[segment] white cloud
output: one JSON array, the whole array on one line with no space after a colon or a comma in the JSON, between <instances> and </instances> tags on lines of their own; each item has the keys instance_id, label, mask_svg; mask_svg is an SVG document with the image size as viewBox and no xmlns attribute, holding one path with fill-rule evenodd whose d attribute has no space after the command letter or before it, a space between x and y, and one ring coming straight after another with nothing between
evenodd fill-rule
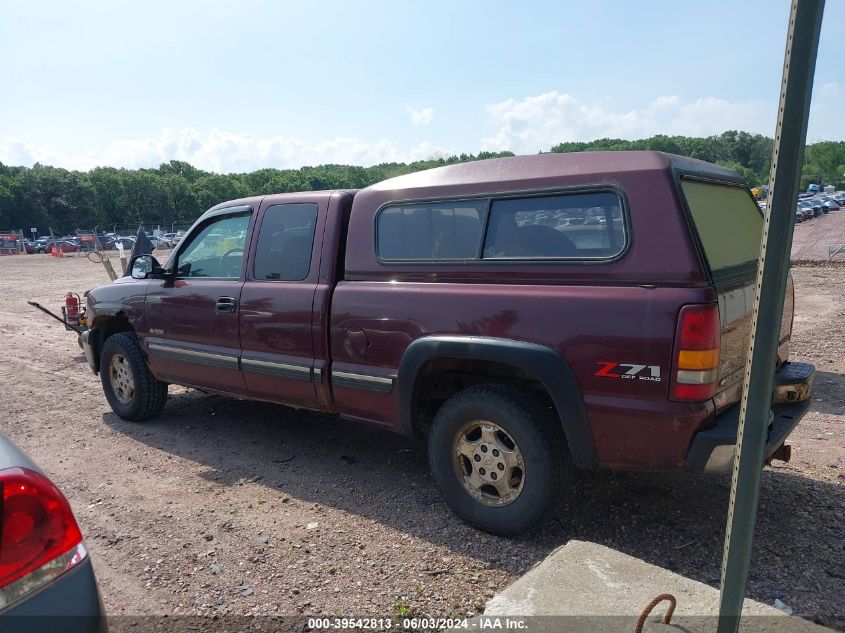
<instances>
[{"instance_id":1,"label":"white cloud","mask_svg":"<svg viewBox=\"0 0 845 633\"><path fill-rule=\"evenodd\" d=\"M659 96L651 103L651 107L656 110L663 109L670 109L678 106L682 103L680 97L676 96Z\"/></svg>"},{"instance_id":2,"label":"white cloud","mask_svg":"<svg viewBox=\"0 0 845 633\"><path fill-rule=\"evenodd\" d=\"M733 129L771 134L775 124L774 113L765 103L758 101L730 101L709 97L687 102L677 96L660 96L642 108L626 111L615 108L609 100L594 102L581 101L568 94L552 91L544 94L489 104L487 110L491 123L496 129L495 133L482 139L482 149L491 151L507 149L519 153L534 153L564 141L586 141L604 137L633 139L647 137L656 134L705 136Z\"/></svg>"},{"instance_id":3,"label":"white cloud","mask_svg":"<svg viewBox=\"0 0 845 633\"><path fill-rule=\"evenodd\" d=\"M0 139L0 162L10 165L23 165L30 166L36 162L73 169L86 170L96 166L108 166L134 168L153 167L173 159L186 161L199 168L222 173L248 171L269 167L280 168L296 168L306 165L335 163L367 166L384 162L406 162L453 154L456 150L425 141L404 149L393 141L385 139L371 141L352 137L340 137L315 142L283 137L257 137L247 134L213 130L205 136L190 127L179 130L164 129L159 137L116 141L101 152L76 154L62 152L50 146L29 144L17 138Z\"/></svg>"},{"instance_id":4,"label":"white cloud","mask_svg":"<svg viewBox=\"0 0 845 633\"><path fill-rule=\"evenodd\" d=\"M16 137L0 139L0 162L9 165L21 165L30 166L37 162L47 165L60 165L65 158L60 152L50 146L29 144Z\"/></svg>"},{"instance_id":5,"label":"white cloud","mask_svg":"<svg viewBox=\"0 0 845 633\"><path fill-rule=\"evenodd\" d=\"M413 145L392 139L365 139L349 136L312 140L275 136L264 137L216 129L204 134L192 128L165 129L156 137L119 140L102 149L77 152L27 142L19 138L0 138L0 163L30 166L36 162L68 168L84 170L103 165L128 168L153 167L173 159L186 161L202 169L218 172L247 172L262 168L298 168L304 165L335 163L367 166L383 162L408 162L465 152L510 150L516 153L547 151L555 144L566 141L587 141L605 137L632 139L649 137L655 134L706 136L734 129L773 136L775 124L776 105L758 101L730 101L713 97L686 100L676 95L659 96L635 109L623 109L611 98L595 101L583 101L569 94L552 91L540 95L509 99L486 106L489 121L475 133L480 140L478 145L465 141L458 147L429 140ZM835 95L840 89L839 83L827 83L819 86L820 97L813 102L808 140L823 138L841 138L842 121ZM434 108L417 109L409 106L406 110L412 124L425 125L434 119Z\"/></svg>"},{"instance_id":6,"label":"white cloud","mask_svg":"<svg viewBox=\"0 0 845 633\"><path fill-rule=\"evenodd\" d=\"M819 90L822 95L829 96L837 95L840 91L840 87L838 83L834 82L828 82L821 85Z\"/></svg>"},{"instance_id":7,"label":"white cloud","mask_svg":"<svg viewBox=\"0 0 845 633\"><path fill-rule=\"evenodd\" d=\"M764 102L752 100L744 101L729 101L712 97L706 97L685 103L680 101L664 122L654 121L650 124L659 128L652 133L679 134L694 136L704 136L721 133L727 130L739 130L773 136L776 123L776 108ZM653 117L654 109L648 108L643 111L646 119Z\"/></svg>"},{"instance_id":8,"label":"white cloud","mask_svg":"<svg viewBox=\"0 0 845 633\"><path fill-rule=\"evenodd\" d=\"M420 109L416 109L411 106L406 106L406 112L413 126L428 125L434 118L434 110L432 107L428 107Z\"/></svg>"}]
</instances>

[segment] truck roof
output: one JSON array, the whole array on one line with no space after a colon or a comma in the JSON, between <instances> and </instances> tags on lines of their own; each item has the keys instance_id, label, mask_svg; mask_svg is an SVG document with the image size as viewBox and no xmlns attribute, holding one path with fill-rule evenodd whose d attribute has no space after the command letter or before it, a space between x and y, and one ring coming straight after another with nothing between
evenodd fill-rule
<instances>
[{"instance_id":1,"label":"truck roof","mask_svg":"<svg viewBox=\"0 0 845 633\"><path fill-rule=\"evenodd\" d=\"M485 191L489 193L543 187L545 181L556 186L589 182L598 183L612 182L614 174L637 172L666 172L677 170L686 173L744 184L742 178L733 170L695 159L656 151L603 151L595 152L550 153L490 159L455 164L421 171L381 181L361 190L347 189L312 191L308 195L329 197L338 191L354 194L357 203L379 206L386 201L419 197L446 195L455 192ZM255 196L223 202L209 209L206 213L241 205L258 206L265 197L283 203L286 197L298 196L302 193L285 193Z\"/></svg>"},{"instance_id":2,"label":"truck roof","mask_svg":"<svg viewBox=\"0 0 845 633\"><path fill-rule=\"evenodd\" d=\"M675 178L681 174L740 185L745 183L735 171L697 160L655 151L554 153L467 162L414 173L379 182L358 192L353 199L347 231L347 249L345 255L345 279L350 280L396 279L401 269L403 279L464 279L468 269L465 262L382 263L377 258L374 229L377 215L383 206L410 202L519 194L585 187L609 187L624 192L629 206L635 207L639 229L628 254L622 259L597 266L568 266L566 274L570 282L579 279L593 283L614 283L653 279L658 270L665 283L706 284L687 223L675 201ZM501 270L511 267L511 273L534 279L562 274L560 265L553 262L535 262L530 265L510 262L494 264Z\"/></svg>"},{"instance_id":3,"label":"truck roof","mask_svg":"<svg viewBox=\"0 0 845 633\"><path fill-rule=\"evenodd\" d=\"M261 203L265 200L267 204L282 204L287 202L300 200L305 192L309 199L327 199L337 193L349 193L355 195L359 190L355 189L336 189L332 190L321 190L302 192L289 192L270 194L265 194L241 198L222 202L210 208L199 218L202 219L215 212L226 209L231 209L235 207L248 206L257 211Z\"/></svg>"},{"instance_id":4,"label":"truck roof","mask_svg":"<svg viewBox=\"0 0 845 633\"><path fill-rule=\"evenodd\" d=\"M361 191L359 195L365 195L369 192L408 190L490 183L496 183L497 190L517 190L529 182L535 183L547 178L556 180L562 184L561 180L570 177L580 182L591 179L597 182L605 182L615 173L676 170L742 183L735 171L702 161L657 151L603 151L597 152L553 153L492 159L461 163L404 175L377 183Z\"/></svg>"}]
</instances>

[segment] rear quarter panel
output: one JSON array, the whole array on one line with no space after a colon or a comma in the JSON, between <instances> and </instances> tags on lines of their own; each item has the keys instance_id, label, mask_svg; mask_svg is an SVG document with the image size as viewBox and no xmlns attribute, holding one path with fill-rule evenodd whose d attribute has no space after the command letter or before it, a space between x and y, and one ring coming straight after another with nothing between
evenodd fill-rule
<instances>
[{"instance_id":1,"label":"rear quarter panel","mask_svg":"<svg viewBox=\"0 0 845 633\"><path fill-rule=\"evenodd\" d=\"M334 357L333 369L393 377L409 344L422 336L445 334L493 337L545 345L561 354L572 368L585 403L600 463L622 467L680 467L693 435L711 409L704 405L675 404L668 401L668 380L678 308L681 304L698 302L707 297L707 290L668 288L474 284L344 282L336 287L331 332ZM333 391L337 408L348 415L393 427L397 416L395 394L381 394L335 385ZM659 366L660 381L623 378L617 374L597 376L605 362ZM348 342L348 331L358 327L366 333L367 350L361 355Z\"/></svg>"}]
</instances>

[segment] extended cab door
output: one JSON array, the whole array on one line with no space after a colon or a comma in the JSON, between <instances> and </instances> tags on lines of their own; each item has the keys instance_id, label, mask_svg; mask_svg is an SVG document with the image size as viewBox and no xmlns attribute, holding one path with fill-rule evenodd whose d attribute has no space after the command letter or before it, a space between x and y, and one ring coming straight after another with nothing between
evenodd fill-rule
<instances>
[{"instance_id":1,"label":"extended cab door","mask_svg":"<svg viewBox=\"0 0 845 633\"><path fill-rule=\"evenodd\" d=\"M253 245L241 298L240 319L241 363L247 390L250 396L303 408L320 409L314 383L315 337L323 339L318 316L315 312L314 299L318 281L323 232L328 202L327 194L284 194L265 198L262 203L252 241Z\"/></svg>"},{"instance_id":2,"label":"extended cab door","mask_svg":"<svg viewBox=\"0 0 845 633\"><path fill-rule=\"evenodd\" d=\"M252 212L247 205L216 211L186 237L168 266L176 273L174 278L151 282L146 298L147 331L143 333L151 367L156 376L169 382L239 394L245 391L244 381L239 365L240 346L239 335L239 308L243 278L245 248Z\"/></svg>"}]
</instances>

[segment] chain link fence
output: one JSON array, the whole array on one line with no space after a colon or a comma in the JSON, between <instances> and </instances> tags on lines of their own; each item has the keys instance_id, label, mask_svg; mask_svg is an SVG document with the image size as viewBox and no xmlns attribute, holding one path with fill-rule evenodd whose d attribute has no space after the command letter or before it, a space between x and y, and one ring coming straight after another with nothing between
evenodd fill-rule
<instances>
[{"instance_id":1,"label":"chain link fence","mask_svg":"<svg viewBox=\"0 0 845 633\"><path fill-rule=\"evenodd\" d=\"M845 263L845 207L844 207L796 224L795 229L791 255L791 262L796 263L815 263L834 262Z\"/></svg>"},{"instance_id":2,"label":"chain link fence","mask_svg":"<svg viewBox=\"0 0 845 633\"><path fill-rule=\"evenodd\" d=\"M20 253L24 250L23 245L23 234L19 231L0 229L0 255L15 255Z\"/></svg>"},{"instance_id":3,"label":"chain link fence","mask_svg":"<svg viewBox=\"0 0 845 633\"><path fill-rule=\"evenodd\" d=\"M151 221L145 222L143 221L139 223L123 224L101 225L92 228L97 234L113 233L120 236L135 236L140 228L144 228L147 233L152 234L155 232L166 233L175 233L179 231L186 231L193 223L193 221L184 222L176 221L171 222Z\"/></svg>"},{"instance_id":4,"label":"chain link fence","mask_svg":"<svg viewBox=\"0 0 845 633\"><path fill-rule=\"evenodd\" d=\"M175 233L180 231L184 232L193 225L193 221L181 221L163 222L157 221L143 221L139 223L127 223L76 227L73 231L65 232L49 227L31 227L37 230L25 229L17 229L6 231L22 235L24 239L31 240L38 238L48 238L77 237L83 234L90 234L101 236L108 234L133 237L137 234L139 228L143 228L149 234L158 234Z\"/></svg>"}]
</instances>

